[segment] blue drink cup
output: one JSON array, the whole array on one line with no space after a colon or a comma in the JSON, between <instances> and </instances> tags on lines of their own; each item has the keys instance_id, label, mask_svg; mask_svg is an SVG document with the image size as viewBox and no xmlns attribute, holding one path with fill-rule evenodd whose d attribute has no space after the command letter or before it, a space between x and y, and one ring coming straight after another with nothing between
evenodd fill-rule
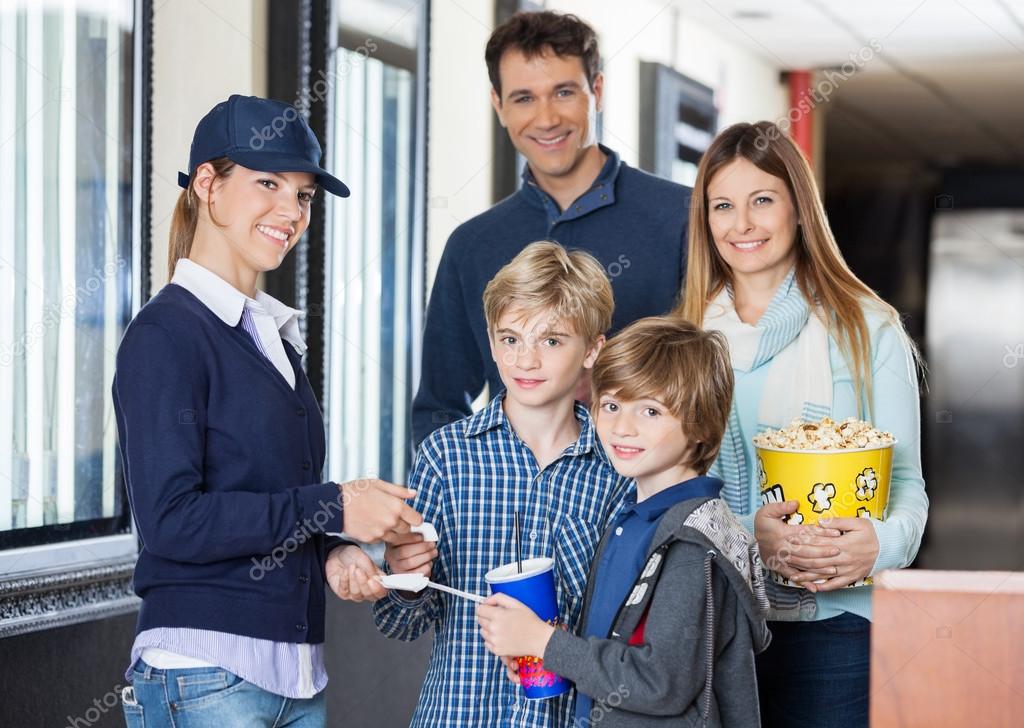
<instances>
[{"instance_id":1,"label":"blue drink cup","mask_svg":"<svg viewBox=\"0 0 1024 728\"><path fill-rule=\"evenodd\" d=\"M544 621L554 626L559 625L559 615L553 571L553 558L534 558L522 560L522 573L518 572L517 561L489 571L484 577L492 592L505 594L525 604ZM516 657L521 685L527 699L545 699L566 693L570 688L570 683L559 675L544 669L541 657L533 656Z\"/></svg>"}]
</instances>

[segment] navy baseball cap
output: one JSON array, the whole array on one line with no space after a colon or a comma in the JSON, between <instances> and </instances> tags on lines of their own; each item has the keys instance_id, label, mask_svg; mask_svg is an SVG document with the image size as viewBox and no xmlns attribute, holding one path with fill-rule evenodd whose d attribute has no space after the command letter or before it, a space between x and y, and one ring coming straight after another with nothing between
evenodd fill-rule
<instances>
[{"instance_id":1,"label":"navy baseball cap","mask_svg":"<svg viewBox=\"0 0 1024 728\"><path fill-rule=\"evenodd\" d=\"M180 186L187 189L197 167L203 163L225 156L238 164L253 170L269 172L308 172L314 175L319 186L340 197L349 197L350 191L344 183L320 167L322 152L319 142L300 112L289 104L273 100L236 94L215 106L197 125L191 146L188 175L179 171L178 180Z\"/></svg>"}]
</instances>

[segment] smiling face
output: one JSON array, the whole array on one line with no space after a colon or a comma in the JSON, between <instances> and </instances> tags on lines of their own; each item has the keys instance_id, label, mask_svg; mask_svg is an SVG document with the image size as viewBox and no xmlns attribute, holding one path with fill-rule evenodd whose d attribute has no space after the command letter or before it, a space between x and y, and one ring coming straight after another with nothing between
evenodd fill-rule
<instances>
[{"instance_id":1,"label":"smiling face","mask_svg":"<svg viewBox=\"0 0 1024 728\"><path fill-rule=\"evenodd\" d=\"M547 311L527 315L522 309L512 307L505 311L497 320L491 334L491 353L507 391L507 396L518 404L532 408L540 408L555 404L572 397L584 370L592 367L604 340L603 336L590 343L568 323L560 321Z\"/></svg>"},{"instance_id":2,"label":"smiling face","mask_svg":"<svg viewBox=\"0 0 1024 728\"><path fill-rule=\"evenodd\" d=\"M684 463L691 445L684 433L681 420L673 415L667 406L655 399L623 400L614 392L600 394L596 419L596 427L599 438L615 469L621 475L636 479L641 495L648 496L697 474Z\"/></svg>"},{"instance_id":3,"label":"smiling face","mask_svg":"<svg viewBox=\"0 0 1024 728\"><path fill-rule=\"evenodd\" d=\"M303 172L260 172L236 165L229 176L213 182L207 171L200 167L196 178L197 192L202 202L200 206L200 222L213 225L215 235L227 244L220 248L235 268L263 272L276 269L307 228L310 220L310 207L316 188L314 175ZM209 196L213 220L207 216L205 200Z\"/></svg>"},{"instance_id":4,"label":"smiling face","mask_svg":"<svg viewBox=\"0 0 1024 728\"><path fill-rule=\"evenodd\" d=\"M591 89L580 56L557 56L550 52L527 58L520 50L508 50L500 60L501 97L492 88L492 103L515 148L525 156L534 175L543 186L545 178L566 178L577 173L588 151L596 150L595 119L601 103L603 79L600 73L596 75Z\"/></svg>"},{"instance_id":5,"label":"smiling face","mask_svg":"<svg viewBox=\"0 0 1024 728\"><path fill-rule=\"evenodd\" d=\"M714 173L707 186L707 206L708 222L717 251L736 277L769 274L781 282L796 259L797 214L792 197L784 180L763 171L745 158L738 157Z\"/></svg>"}]
</instances>

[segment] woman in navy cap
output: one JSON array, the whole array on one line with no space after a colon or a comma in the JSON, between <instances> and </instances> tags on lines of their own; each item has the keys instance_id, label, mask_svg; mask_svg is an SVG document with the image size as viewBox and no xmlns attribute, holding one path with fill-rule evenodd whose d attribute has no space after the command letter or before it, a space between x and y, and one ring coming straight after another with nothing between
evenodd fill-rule
<instances>
[{"instance_id":1,"label":"woman in navy cap","mask_svg":"<svg viewBox=\"0 0 1024 728\"><path fill-rule=\"evenodd\" d=\"M340 531L364 542L385 540L423 521L404 501L416 493L376 479L339 484L319 480L325 456L324 426L318 404L300 363L305 347L297 326L300 313L256 288L258 274L276 269L305 232L318 189L348 197L346 185L320 168L321 147L303 117L289 104L236 94L213 108L198 124L171 227L168 264L171 282L145 305L126 330L117 357L113 396L128 495L141 546L133 584L142 601L123 699L128 726L322 726L325 722L323 643L326 582L342 595L375 590L365 582L361 551L341 548Z\"/></svg>"}]
</instances>

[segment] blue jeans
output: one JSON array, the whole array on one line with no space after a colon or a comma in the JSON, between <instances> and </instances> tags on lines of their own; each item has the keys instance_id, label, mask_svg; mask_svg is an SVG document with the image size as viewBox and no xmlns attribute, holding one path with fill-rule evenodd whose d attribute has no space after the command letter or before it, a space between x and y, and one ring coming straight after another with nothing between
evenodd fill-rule
<instances>
[{"instance_id":1,"label":"blue jeans","mask_svg":"<svg viewBox=\"0 0 1024 728\"><path fill-rule=\"evenodd\" d=\"M869 700L870 622L859 616L846 612L830 619L811 622L769 622L773 640L767 650L757 657L757 675L762 724L764 728L867 728L869 716Z\"/></svg>"},{"instance_id":2,"label":"blue jeans","mask_svg":"<svg viewBox=\"0 0 1024 728\"><path fill-rule=\"evenodd\" d=\"M123 707L128 728L296 728L324 728L326 720L326 705L323 691L311 699L291 699L268 692L221 668L156 669L139 660L133 670L133 686L123 691Z\"/></svg>"}]
</instances>

